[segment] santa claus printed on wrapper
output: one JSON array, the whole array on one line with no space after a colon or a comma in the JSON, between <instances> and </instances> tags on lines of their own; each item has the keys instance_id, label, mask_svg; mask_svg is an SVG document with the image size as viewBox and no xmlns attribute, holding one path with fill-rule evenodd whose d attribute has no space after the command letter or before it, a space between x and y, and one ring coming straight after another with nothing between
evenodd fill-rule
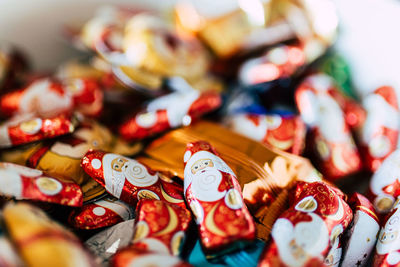
<instances>
[{"instance_id":1,"label":"santa claus printed on wrapper","mask_svg":"<svg viewBox=\"0 0 400 267\"><path fill-rule=\"evenodd\" d=\"M344 252L342 258L342 266L364 266L368 261L374 249L379 231L379 220L372 204L366 197L358 193L354 193L351 197L348 202L353 211L354 217L344 236L341 241L344 245Z\"/></svg>"},{"instance_id":2,"label":"santa claus printed on wrapper","mask_svg":"<svg viewBox=\"0 0 400 267\"><path fill-rule=\"evenodd\" d=\"M376 252L373 263L373 266L398 266L400 263L400 208L399 198L396 202L392 211L388 216L384 225L381 229L379 234L378 239L376 246Z\"/></svg>"},{"instance_id":3,"label":"santa claus printed on wrapper","mask_svg":"<svg viewBox=\"0 0 400 267\"><path fill-rule=\"evenodd\" d=\"M300 117L296 116L283 116L276 114L263 115L257 114L235 114L230 117L227 122L228 126L234 131L252 139L288 152L299 155L304 147L306 128Z\"/></svg>"},{"instance_id":4,"label":"santa claus printed on wrapper","mask_svg":"<svg viewBox=\"0 0 400 267\"><path fill-rule=\"evenodd\" d=\"M321 170L326 177L330 179L337 179L357 171L361 169L361 160L342 111L338 103L332 96L329 91L335 89L332 79L328 75L318 74L308 77L297 89L295 95L296 102L302 118L305 123L310 127L313 133L313 145L318 158L321 162Z\"/></svg>"},{"instance_id":5,"label":"santa claus printed on wrapper","mask_svg":"<svg viewBox=\"0 0 400 267\"><path fill-rule=\"evenodd\" d=\"M0 165L0 194L13 197L17 199L28 199L37 201L41 201L53 203L70 206L77 207L82 205L83 194L80 188L77 184L70 182L65 182L50 176L45 175L42 171L11 163L6 163L2 162Z\"/></svg>"},{"instance_id":6,"label":"santa claus printed on wrapper","mask_svg":"<svg viewBox=\"0 0 400 267\"><path fill-rule=\"evenodd\" d=\"M103 152L101 151L91 150L85 154L81 162L84 171L104 187L109 193L127 203L135 206L138 200L142 198L157 199L183 206L185 206L182 195L182 187L175 183L169 183L164 181L159 178L158 173L137 161L117 154Z\"/></svg>"},{"instance_id":7,"label":"santa claus printed on wrapper","mask_svg":"<svg viewBox=\"0 0 400 267\"><path fill-rule=\"evenodd\" d=\"M378 214L384 215L389 212L392 208L396 198L400 195L400 179L399 175L400 171L400 150L396 150L387 157L382 163L378 169L373 175L370 181L370 198Z\"/></svg>"},{"instance_id":8,"label":"santa claus printed on wrapper","mask_svg":"<svg viewBox=\"0 0 400 267\"><path fill-rule=\"evenodd\" d=\"M282 213L274 225L271 233L272 239L271 243L267 246L260 260L259 266L320 266L324 265L331 266L337 266L340 260L342 250L339 238L350 222L352 218L352 213L349 207L343 199L344 195L341 191L326 184L321 182L308 183L304 182L299 182L296 187L290 209Z\"/></svg>"},{"instance_id":9,"label":"santa claus printed on wrapper","mask_svg":"<svg viewBox=\"0 0 400 267\"><path fill-rule=\"evenodd\" d=\"M275 223L272 230L271 235L274 240L282 262L288 266L299 267L304 266L313 258L318 259L321 263L324 260L322 256L328 245L329 239L329 235L327 227L321 217L313 213L306 215L304 214L305 221L293 222L289 219L283 218L279 218Z\"/></svg>"},{"instance_id":10,"label":"santa claus printed on wrapper","mask_svg":"<svg viewBox=\"0 0 400 267\"><path fill-rule=\"evenodd\" d=\"M221 105L221 98L219 94L211 91L201 93L198 91L191 88L183 92L177 92L164 96L158 98L150 102L145 109L134 116L121 125L120 130L121 136L127 140L134 140L146 138L169 129L178 127L182 125L189 125L193 119L198 117L217 108Z\"/></svg>"},{"instance_id":11,"label":"santa claus printed on wrapper","mask_svg":"<svg viewBox=\"0 0 400 267\"><path fill-rule=\"evenodd\" d=\"M202 246L209 252L214 252L231 244L238 241L252 241L255 237L255 228L253 220L243 201L241 189L234 173L224 161L217 155L215 150L209 143L202 141L191 143L188 144L184 157L184 191L187 202L196 218L200 233ZM225 223L229 220L229 224Z\"/></svg>"},{"instance_id":12,"label":"santa claus printed on wrapper","mask_svg":"<svg viewBox=\"0 0 400 267\"><path fill-rule=\"evenodd\" d=\"M365 158L367 168L372 171L376 171L382 162L390 153L396 149L398 141L400 115L395 90L391 87L385 86L377 89L363 100L363 105L367 112L366 119L362 126L360 135L362 154Z\"/></svg>"}]
</instances>

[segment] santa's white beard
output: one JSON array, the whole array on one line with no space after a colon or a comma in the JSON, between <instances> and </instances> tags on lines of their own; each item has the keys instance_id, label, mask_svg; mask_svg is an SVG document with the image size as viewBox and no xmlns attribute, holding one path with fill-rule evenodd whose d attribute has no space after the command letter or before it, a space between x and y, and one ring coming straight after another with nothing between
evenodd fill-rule
<instances>
[{"instance_id":1,"label":"santa's white beard","mask_svg":"<svg viewBox=\"0 0 400 267\"><path fill-rule=\"evenodd\" d=\"M222 176L221 172L217 169L212 167L206 167L206 168L197 172L192 178L192 184L191 186L193 195L198 199L202 201L206 201L210 202L218 200L223 198L226 194L226 190L220 192L218 189L222 180Z\"/></svg>"},{"instance_id":2,"label":"santa's white beard","mask_svg":"<svg viewBox=\"0 0 400 267\"><path fill-rule=\"evenodd\" d=\"M277 220L274 225L271 233L278 248L279 255L283 262L289 266L299 267L304 265L309 260L313 257L322 259L321 253L326 249L329 240L328 231L322 219L317 215L310 213L309 215L313 217L313 220L309 222L299 222L294 228L292 223L287 219L282 218ZM293 240L296 246L304 250L306 257L296 257L291 244L290 244Z\"/></svg>"},{"instance_id":3,"label":"santa's white beard","mask_svg":"<svg viewBox=\"0 0 400 267\"><path fill-rule=\"evenodd\" d=\"M150 175L147 170L145 166L136 161L129 160L123 165L122 170L123 173L128 181L132 184L136 186L142 187L146 187L152 185L158 181L158 177L157 174L153 175Z\"/></svg>"},{"instance_id":4,"label":"santa's white beard","mask_svg":"<svg viewBox=\"0 0 400 267\"><path fill-rule=\"evenodd\" d=\"M72 98L70 94L65 93L62 95L57 92L51 91L48 87L51 83L47 80L35 82L23 96L21 100L21 105L22 113L35 113L43 117L52 117L57 115L61 112L69 110L72 106Z\"/></svg>"},{"instance_id":5,"label":"santa's white beard","mask_svg":"<svg viewBox=\"0 0 400 267\"><path fill-rule=\"evenodd\" d=\"M400 249L400 234L399 236L400 228L400 219L399 221L398 217L400 214L400 210L397 210L389 219L385 225L384 228L382 228L377 241L376 249L378 254L383 255L388 253L392 251L396 251ZM387 238L386 243L382 243L381 239L384 233L386 234ZM394 238L390 240L393 234ZM394 234L398 230L397 235Z\"/></svg>"},{"instance_id":6,"label":"santa's white beard","mask_svg":"<svg viewBox=\"0 0 400 267\"><path fill-rule=\"evenodd\" d=\"M399 112L389 104L385 100L384 98L379 95L374 94L369 96L364 100L363 104L367 111L367 117L362 130L362 138L364 142L368 143L372 138L375 133L379 128L383 126L392 129L398 129L399 123Z\"/></svg>"},{"instance_id":7,"label":"santa's white beard","mask_svg":"<svg viewBox=\"0 0 400 267\"><path fill-rule=\"evenodd\" d=\"M345 124L343 114L339 106L334 99L329 96L322 95L318 97L320 107L324 107L324 111L320 113L317 109L318 115L318 121L319 129L323 137L332 142L344 142L348 140L348 135L344 133L344 126Z\"/></svg>"},{"instance_id":8,"label":"santa's white beard","mask_svg":"<svg viewBox=\"0 0 400 267\"><path fill-rule=\"evenodd\" d=\"M395 182L399 178L397 173L400 173L400 150L396 150L387 158L385 160L380 167L375 173L372 177L370 185L371 191L376 195L380 194L384 194L382 190L384 187Z\"/></svg>"}]
</instances>

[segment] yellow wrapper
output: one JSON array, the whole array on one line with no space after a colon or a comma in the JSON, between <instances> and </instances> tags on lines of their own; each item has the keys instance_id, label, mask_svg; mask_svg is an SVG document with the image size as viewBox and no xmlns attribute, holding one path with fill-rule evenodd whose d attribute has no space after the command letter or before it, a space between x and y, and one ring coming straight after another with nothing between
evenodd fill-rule
<instances>
[{"instance_id":1,"label":"yellow wrapper","mask_svg":"<svg viewBox=\"0 0 400 267\"><path fill-rule=\"evenodd\" d=\"M46 214L40 209L24 203L15 204L11 203L4 208L3 215L6 227L11 238L18 249L27 266L35 267L52 266L62 267L89 266L94 266L93 262L90 256L84 249L76 237L57 223L48 218Z\"/></svg>"}]
</instances>

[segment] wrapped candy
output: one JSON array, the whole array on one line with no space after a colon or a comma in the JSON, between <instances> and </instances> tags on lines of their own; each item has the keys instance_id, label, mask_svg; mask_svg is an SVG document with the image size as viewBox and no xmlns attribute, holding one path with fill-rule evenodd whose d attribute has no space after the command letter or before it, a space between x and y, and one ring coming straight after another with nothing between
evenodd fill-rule
<instances>
[{"instance_id":1,"label":"wrapped candy","mask_svg":"<svg viewBox=\"0 0 400 267\"><path fill-rule=\"evenodd\" d=\"M192 265L183 261L177 257L167 254L159 253L151 251L143 250L138 248L132 247L127 247L117 252L112 259L110 265L112 267L126 267L131 266L144 267L148 266L157 267L191 267Z\"/></svg>"},{"instance_id":2,"label":"wrapped candy","mask_svg":"<svg viewBox=\"0 0 400 267\"><path fill-rule=\"evenodd\" d=\"M289 46L284 45L273 48L260 57L248 60L242 65L238 75L241 83L244 85L252 85L289 77L297 71L297 69L306 63L306 56L301 48L296 46Z\"/></svg>"},{"instance_id":3,"label":"wrapped candy","mask_svg":"<svg viewBox=\"0 0 400 267\"><path fill-rule=\"evenodd\" d=\"M318 74L307 77L296 90L295 95L296 103L302 118L306 125L310 127L312 132L312 146L315 153L320 164L321 171L327 179L335 180L358 171L361 169L361 160L343 113L338 103L332 96L330 91L334 90L332 81L330 77L322 74Z\"/></svg>"},{"instance_id":4,"label":"wrapped candy","mask_svg":"<svg viewBox=\"0 0 400 267\"><path fill-rule=\"evenodd\" d=\"M394 202L400 195L400 181L398 175L400 171L400 150L396 150L387 157L382 163L376 172L372 176L370 181L369 192L369 196L376 210L379 215L384 215L388 213L393 207Z\"/></svg>"},{"instance_id":5,"label":"wrapped candy","mask_svg":"<svg viewBox=\"0 0 400 267\"><path fill-rule=\"evenodd\" d=\"M128 220L107 228L88 239L85 243L86 247L96 256L96 261L100 263L103 266L107 266L110 259L116 252L120 248L125 247L129 245L133 237L134 230L134 224L135 220Z\"/></svg>"},{"instance_id":6,"label":"wrapped candy","mask_svg":"<svg viewBox=\"0 0 400 267\"><path fill-rule=\"evenodd\" d=\"M71 180L81 185L84 195L84 202L92 199L104 193L104 188L88 176L80 166L81 159L89 149L101 149L127 155L132 155L139 152L141 148L141 144L128 145L123 141L117 138L104 126L92 120L84 120L72 134L49 142L44 142L16 150L8 151L2 153L2 160L21 164L25 164L30 167L40 169L53 176L67 180Z\"/></svg>"},{"instance_id":7,"label":"wrapped candy","mask_svg":"<svg viewBox=\"0 0 400 267\"><path fill-rule=\"evenodd\" d=\"M144 250L155 251L170 254L178 257L182 249L182 245L185 240L186 233L191 221L191 216L188 210L179 206L158 200L150 199L142 199L137 206L135 232L132 243L135 248L140 248Z\"/></svg>"},{"instance_id":8,"label":"wrapped candy","mask_svg":"<svg viewBox=\"0 0 400 267\"><path fill-rule=\"evenodd\" d=\"M71 113L74 108L83 114L91 116L96 116L101 112L103 105L103 93L96 81L86 78L75 78L66 80L62 83L46 78L42 78L34 81L24 89L8 93L1 97L0 102L0 111L4 114L8 116L19 114L35 114L41 117L52 117L64 113Z\"/></svg>"},{"instance_id":9,"label":"wrapped candy","mask_svg":"<svg viewBox=\"0 0 400 267\"><path fill-rule=\"evenodd\" d=\"M21 258L20 258L15 249L8 238L4 235L1 228L0 229L0 265L3 267L14 267L23 266Z\"/></svg>"},{"instance_id":10,"label":"wrapped candy","mask_svg":"<svg viewBox=\"0 0 400 267\"><path fill-rule=\"evenodd\" d=\"M251 241L255 238L255 227L254 222L243 200L241 188L237 180L236 176L226 163L220 158L213 147L208 143L204 141L200 141L192 143L188 143L184 156L184 186L185 198L193 213L199 228L200 239L203 247L207 254L216 254L225 249L231 250L243 246L242 242Z\"/></svg>"},{"instance_id":11,"label":"wrapped candy","mask_svg":"<svg viewBox=\"0 0 400 267\"><path fill-rule=\"evenodd\" d=\"M70 214L69 219L70 224L79 229L94 229L111 226L124 221L132 219L134 216L134 210L128 205L123 202L116 199L112 197L108 197L85 205L79 209L74 211Z\"/></svg>"},{"instance_id":12,"label":"wrapped candy","mask_svg":"<svg viewBox=\"0 0 400 267\"><path fill-rule=\"evenodd\" d=\"M74 132L75 126L75 121L69 116L60 115L52 118L46 119L38 117L24 116L10 120L0 125L0 147L5 148L30 143L41 140L48 139Z\"/></svg>"},{"instance_id":13,"label":"wrapped candy","mask_svg":"<svg viewBox=\"0 0 400 267\"><path fill-rule=\"evenodd\" d=\"M396 148L398 143L399 127L400 113L395 90L392 87L384 86L377 89L372 93L366 96L363 101L363 105L367 111L367 115L365 121L362 126L360 137L360 151L364 158L365 165L367 169L373 172L376 171L384 159L392 153Z\"/></svg>"},{"instance_id":14,"label":"wrapped candy","mask_svg":"<svg viewBox=\"0 0 400 267\"><path fill-rule=\"evenodd\" d=\"M192 80L204 76L208 68L208 56L206 51L198 40L194 39L183 39L170 29L166 25L162 20L155 16L147 14L139 14L130 19L126 25L123 43L123 50L128 60L133 66L137 66L153 73L168 77L173 76L180 76L185 79Z\"/></svg>"},{"instance_id":15,"label":"wrapped candy","mask_svg":"<svg viewBox=\"0 0 400 267\"><path fill-rule=\"evenodd\" d=\"M202 41L209 46L214 53L220 58L230 58L236 55L254 50L258 48L273 45L297 38L304 43L310 58L314 59L321 55L335 39L338 23L338 19L334 4L329 0L324 0L319 2L299 0L276 0L264 2L237 2L239 5L229 4L229 11L222 8L217 4L205 7L200 4L193 3L189 4L185 2L177 4L175 11L177 24L183 30L191 34L197 34ZM231 9L236 6L236 10ZM322 23L326 27L321 27Z\"/></svg>"},{"instance_id":16,"label":"wrapped candy","mask_svg":"<svg viewBox=\"0 0 400 267\"><path fill-rule=\"evenodd\" d=\"M204 114L214 110L220 106L222 101L219 94L211 91L202 93L195 90L191 90L187 92L177 92L155 99L148 104L145 111L140 112L122 124L119 130L121 136L127 140L136 140L146 138L165 131L169 129L178 127L183 125L187 125L191 123L192 119L196 119Z\"/></svg>"},{"instance_id":17,"label":"wrapped candy","mask_svg":"<svg viewBox=\"0 0 400 267\"><path fill-rule=\"evenodd\" d=\"M11 238L16 245L24 261L27 265L35 267L44 266L95 266L92 258L85 250L78 240L73 234L57 223L49 218L41 209L31 206L25 203L14 204L10 203L3 209L3 215L6 228Z\"/></svg>"},{"instance_id":18,"label":"wrapped candy","mask_svg":"<svg viewBox=\"0 0 400 267\"><path fill-rule=\"evenodd\" d=\"M302 152L305 142L306 127L299 116L283 116L276 114L269 115L247 114L237 114L228 118L228 127L238 133L239 133L252 139L288 152L298 155Z\"/></svg>"},{"instance_id":19,"label":"wrapped candy","mask_svg":"<svg viewBox=\"0 0 400 267\"><path fill-rule=\"evenodd\" d=\"M378 240L376 245L375 254L372 266L377 267L381 267L398 266L400 262L400 240L399 236L400 222L399 218L400 210L399 208L400 204L399 199L397 199L392 211L388 214L379 233Z\"/></svg>"},{"instance_id":20,"label":"wrapped candy","mask_svg":"<svg viewBox=\"0 0 400 267\"><path fill-rule=\"evenodd\" d=\"M182 194L182 187L176 183L171 183L161 180L157 172L152 170L146 166L135 160L127 158L117 154L103 152L95 150L91 150L82 158L81 165L84 171L105 188L113 196L135 207L139 199L156 199L165 201L174 204L185 206Z\"/></svg>"},{"instance_id":21,"label":"wrapped candy","mask_svg":"<svg viewBox=\"0 0 400 267\"><path fill-rule=\"evenodd\" d=\"M344 245L344 250L341 265L344 266L363 266L367 263L372 252L373 252L380 227L378 218L372 205L367 198L358 193L354 193L348 201L353 211L353 220L349 227L346 231L343 239L345 240Z\"/></svg>"},{"instance_id":22,"label":"wrapped candy","mask_svg":"<svg viewBox=\"0 0 400 267\"><path fill-rule=\"evenodd\" d=\"M323 182L305 183L307 182L299 182L296 186L289 209L282 213L278 219L274 224L271 232L272 240L265 250L259 261L259 266L322 266L323 264L335 266L339 262L341 255L341 247L339 241L340 236L352 220L352 211L344 199L345 197L341 191Z\"/></svg>"},{"instance_id":23,"label":"wrapped candy","mask_svg":"<svg viewBox=\"0 0 400 267\"><path fill-rule=\"evenodd\" d=\"M15 164L0 162L0 194L14 197L17 199L27 199L37 201L41 201L76 207L82 205L82 192L80 188L76 183L70 182L65 182L52 177L46 176L42 171Z\"/></svg>"}]
</instances>

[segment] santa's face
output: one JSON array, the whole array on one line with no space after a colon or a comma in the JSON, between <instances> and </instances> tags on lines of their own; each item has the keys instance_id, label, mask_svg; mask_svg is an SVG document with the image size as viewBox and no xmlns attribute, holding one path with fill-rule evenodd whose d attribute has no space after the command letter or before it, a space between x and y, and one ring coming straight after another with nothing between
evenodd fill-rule
<instances>
[{"instance_id":1,"label":"santa's face","mask_svg":"<svg viewBox=\"0 0 400 267\"><path fill-rule=\"evenodd\" d=\"M377 251L377 253L382 255L385 254L389 253L390 251L394 251L400 249L399 229L400 227L400 218L398 212L395 212L390 218L387 222L384 227L381 231L379 235L378 242L376 247Z\"/></svg>"},{"instance_id":2,"label":"santa's face","mask_svg":"<svg viewBox=\"0 0 400 267\"><path fill-rule=\"evenodd\" d=\"M193 178L192 183L192 191L195 197L200 200L205 201L215 201L221 199L225 196L226 190L220 192L218 189L222 181L222 173L218 169L214 168L214 165L212 161L208 159L197 161L192 167Z\"/></svg>"},{"instance_id":3,"label":"santa's face","mask_svg":"<svg viewBox=\"0 0 400 267\"><path fill-rule=\"evenodd\" d=\"M127 159L123 157L117 157L111 161L111 167L116 174L123 174L126 179L132 184L140 187L144 187L152 185L158 181L158 177L157 174L153 175L150 174L145 166L136 161Z\"/></svg>"},{"instance_id":4,"label":"santa's face","mask_svg":"<svg viewBox=\"0 0 400 267\"><path fill-rule=\"evenodd\" d=\"M112 160L111 165L113 170L120 172L124 171L123 170L122 168L128 160L121 157L119 157ZM127 165L126 166L127 168Z\"/></svg>"},{"instance_id":5,"label":"santa's face","mask_svg":"<svg viewBox=\"0 0 400 267\"><path fill-rule=\"evenodd\" d=\"M312 258L321 258L321 253L326 249L329 240L328 231L325 224L319 216L312 213L309 214L313 219L308 222L300 222L293 226L292 222L284 218L278 219L274 225L272 231L272 235L277 245L280 257L284 263L290 266L303 266L306 262Z\"/></svg>"},{"instance_id":6,"label":"santa's face","mask_svg":"<svg viewBox=\"0 0 400 267\"><path fill-rule=\"evenodd\" d=\"M192 165L191 170L192 174L196 174L197 172L206 168L207 167L214 167L214 165L211 159L201 159L197 161Z\"/></svg>"}]
</instances>

